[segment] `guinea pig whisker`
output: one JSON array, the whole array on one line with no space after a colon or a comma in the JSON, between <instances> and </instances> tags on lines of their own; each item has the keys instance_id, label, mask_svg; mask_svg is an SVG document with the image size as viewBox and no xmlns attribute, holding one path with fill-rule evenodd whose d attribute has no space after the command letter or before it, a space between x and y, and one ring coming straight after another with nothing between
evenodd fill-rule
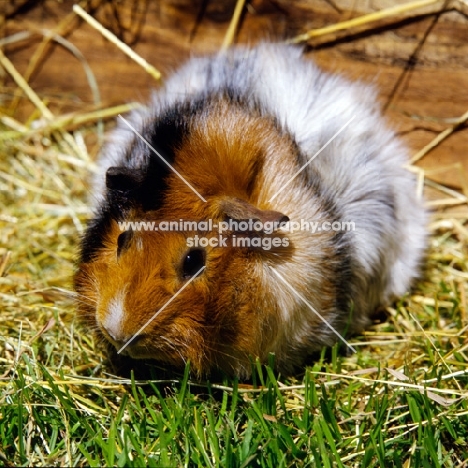
<instances>
[{"instance_id":1,"label":"guinea pig whisker","mask_svg":"<svg viewBox=\"0 0 468 468\"><path fill-rule=\"evenodd\" d=\"M96 299L89 297L84 296L82 297L76 297L75 300L76 303L87 305L97 305L98 301Z\"/></svg>"},{"instance_id":2,"label":"guinea pig whisker","mask_svg":"<svg viewBox=\"0 0 468 468\"><path fill-rule=\"evenodd\" d=\"M172 343L167 337L161 335L160 337L159 335L159 339L165 343L169 349L174 350L176 349L175 342L174 343L175 339ZM179 339L178 341L177 339L178 344L181 344Z\"/></svg>"}]
</instances>

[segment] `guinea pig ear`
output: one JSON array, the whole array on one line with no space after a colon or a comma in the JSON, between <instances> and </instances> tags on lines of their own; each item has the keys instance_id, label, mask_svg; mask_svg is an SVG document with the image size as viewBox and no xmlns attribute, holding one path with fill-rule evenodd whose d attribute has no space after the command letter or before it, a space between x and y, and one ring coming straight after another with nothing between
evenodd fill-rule
<instances>
[{"instance_id":1,"label":"guinea pig ear","mask_svg":"<svg viewBox=\"0 0 468 468\"><path fill-rule=\"evenodd\" d=\"M232 197L222 198L219 205L221 212L227 217L237 221L249 219L257 220L263 223L270 222L276 222L280 225L289 221L289 217L282 213L274 210L262 210L244 200Z\"/></svg>"},{"instance_id":2,"label":"guinea pig ear","mask_svg":"<svg viewBox=\"0 0 468 468\"><path fill-rule=\"evenodd\" d=\"M143 178L142 174L138 170L132 169L125 167L120 167L114 166L107 169L106 174L106 185L107 189L125 192L133 190L137 188L142 184Z\"/></svg>"}]
</instances>

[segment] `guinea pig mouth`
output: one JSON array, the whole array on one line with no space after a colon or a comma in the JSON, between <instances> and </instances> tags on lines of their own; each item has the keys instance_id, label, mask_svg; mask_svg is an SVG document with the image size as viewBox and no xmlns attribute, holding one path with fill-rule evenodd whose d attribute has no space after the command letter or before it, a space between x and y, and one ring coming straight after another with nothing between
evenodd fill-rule
<instances>
[{"instance_id":1,"label":"guinea pig mouth","mask_svg":"<svg viewBox=\"0 0 468 468\"><path fill-rule=\"evenodd\" d=\"M142 347L137 344L133 345L131 342L128 344L124 342L117 342L114 340L109 340L115 348L118 353L124 356L128 356L134 359L143 359L150 358L148 351L145 347Z\"/></svg>"},{"instance_id":2,"label":"guinea pig mouth","mask_svg":"<svg viewBox=\"0 0 468 468\"><path fill-rule=\"evenodd\" d=\"M144 334L126 337L114 337L104 326L101 331L107 341L113 345L118 354L131 357L133 359L150 359L173 364L178 365L185 361L180 352L180 349L176 351L175 347L169 344L164 345L164 340L161 340L158 345L156 340Z\"/></svg>"},{"instance_id":3,"label":"guinea pig mouth","mask_svg":"<svg viewBox=\"0 0 468 468\"><path fill-rule=\"evenodd\" d=\"M141 340L134 344L131 341L126 347L124 343L116 343L113 339L112 342L118 353L127 356L131 357L133 359L148 359L175 364L179 364L181 360L180 356L175 357L169 353L158 349L153 347L149 348Z\"/></svg>"}]
</instances>

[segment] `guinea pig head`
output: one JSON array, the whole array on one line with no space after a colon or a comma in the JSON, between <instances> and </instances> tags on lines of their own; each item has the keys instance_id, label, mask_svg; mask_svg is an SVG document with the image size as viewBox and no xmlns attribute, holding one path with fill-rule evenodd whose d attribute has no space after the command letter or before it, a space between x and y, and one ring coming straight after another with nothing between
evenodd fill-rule
<instances>
[{"instance_id":1,"label":"guinea pig head","mask_svg":"<svg viewBox=\"0 0 468 468\"><path fill-rule=\"evenodd\" d=\"M114 345L117 351L135 358L153 358L176 364L189 359L199 368L204 357L193 351L201 347L204 336L199 330L202 324L200 319L208 294L207 285L203 278L187 283L205 264L205 254L200 250L189 251L182 236L175 234L127 230L121 232L116 222L108 232L103 247L94 261L81 265L75 279L77 290L82 298L80 308L88 323L93 324L99 335Z\"/></svg>"},{"instance_id":2,"label":"guinea pig head","mask_svg":"<svg viewBox=\"0 0 468 468\"><path fill-rule=\"evenodd\" d=\"M250 356L264 356L277 330L277 312L268 299L259 293L259 279L262 275L265 260L276 255L274 247L266 250L248 245L232 246L236 231L232 229L222 234L214 231L169 232L127 229L123 231L117 222L112 222L107 232L101 248L92 261L80 264L75 280L75 287L80 296L78 308L81 315L98 336L110 342L118 351L135 358L151 358L179 366L188 361L198 374L205 374L215 367L224 369L230 373L245 375L250 372ZM268 210L260 210L245 201L224 197L214 201L220 215L219 220L253 218L281 222L287 219L283 214ZM251 239L253 235L266 238L264 233L242 232L243 239ZM194 246L194 239L201 241Z\"/></svg>"}]
</instances>

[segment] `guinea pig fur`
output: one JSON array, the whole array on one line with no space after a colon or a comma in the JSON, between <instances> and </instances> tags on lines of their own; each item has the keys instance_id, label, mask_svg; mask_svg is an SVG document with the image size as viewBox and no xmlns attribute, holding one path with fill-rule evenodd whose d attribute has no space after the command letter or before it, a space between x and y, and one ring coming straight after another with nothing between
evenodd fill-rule
<instances>
[{"instance_id":1,"label":"guinea pig fur","mask_svg":"<svg viewBox=\"0 0 468 468\"><path fill-rule=\"evenodd\" d=\"M407 162L407 152L381 118L373 88L322 72L294 46L262 44L255 47L237 47L213 57L194 58L168 79L163 90L155 94L148 108L134 112L128 119L137 134L121 121L101 155L92 191L94 215L83 238L75 279L79 317L102 339L134 358L151 358L179 366L188 361L199 376L218 368L241 377L249 377L252 357L265 361L269 353L275 353L278 370L291 374L309 354L340 339L334 331L346 337L370 324L370 316L397 296L403 295L417 276L425 244L425 212L417 196L414 176L402 166ZM194 235L217 240L221 233L197 225L190 230L121 229L122 222L155 222L180 220L221 222L253 220L263 222L318 222L321 227L353 222L354 230L317 229L314 233L306 229L251 230L243 232L233 224L226 233L226 245L193 246ZM237 247L233 241L242 236L262 241ZM171 166L166 165L152 149L157 150Z\"/></svg>"}]
</instances>

